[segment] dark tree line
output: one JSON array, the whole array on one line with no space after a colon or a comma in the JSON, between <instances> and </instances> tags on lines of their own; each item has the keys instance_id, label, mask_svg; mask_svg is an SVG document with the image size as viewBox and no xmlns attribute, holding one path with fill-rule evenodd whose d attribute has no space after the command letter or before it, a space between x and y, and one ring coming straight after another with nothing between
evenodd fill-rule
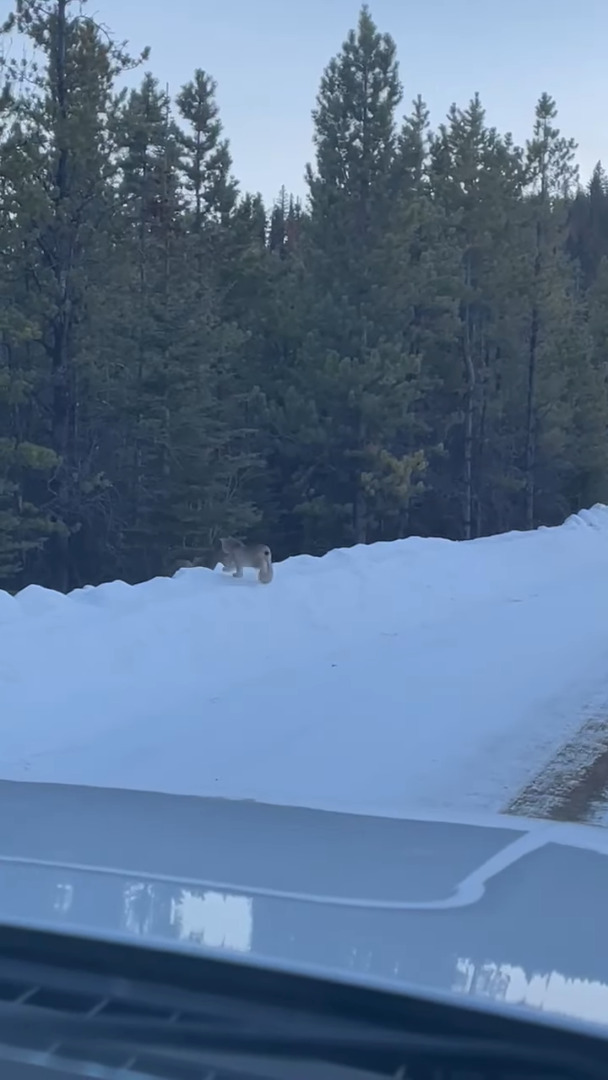
<instances>
[{"instance_id":1,"label":"dark tree line","mask_svg":"<svg viewBox=\"0 0 608 1080\"><path fill-rule=\"evenodd\" d=\"M33 580L62 590L115 577L133 581L172 571L178 560L196 558L226 532L271 542L276 557L413 534L464 538L560 521L573 510L608 498L608 180L599 164L586 188L579 185L573 141L560 135L553 98L542 94L525 148L488 126L477 95L433 131L420 96L405 117L394 42L376 29L367 8L322 77L314 114L315 161L307 170L308 195L305 208L283 191L273 208L238 189L209 74L199 69L172 100L149 73L131 93L116 89L121 74L139 63L73 0L18 0L3 33L27 39L27 61L15 47L2 60L0 127L0 587L15 590Z\"/></svg>"}]
</instances>

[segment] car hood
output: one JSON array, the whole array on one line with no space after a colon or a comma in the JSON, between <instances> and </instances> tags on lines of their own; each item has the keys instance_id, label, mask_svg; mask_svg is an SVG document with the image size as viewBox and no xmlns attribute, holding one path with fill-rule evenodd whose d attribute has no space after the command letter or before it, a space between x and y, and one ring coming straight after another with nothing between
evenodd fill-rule
<instances>
[{"instance_id":1,"label":"car hood","mask_svg":"<svg viewBox=\"0 0 608 1080\"><path fill-rule=\"evenodd\" d=\"M99 935L229 954L397 984L402 988L449 992L583 1020L608 1024L608 948L602 944L608 886L608 830L500 816L477 818L408 817L401 819L265 805L254 802L0 781L0 921L25 923Z\"/></svg>"}]
</instances>

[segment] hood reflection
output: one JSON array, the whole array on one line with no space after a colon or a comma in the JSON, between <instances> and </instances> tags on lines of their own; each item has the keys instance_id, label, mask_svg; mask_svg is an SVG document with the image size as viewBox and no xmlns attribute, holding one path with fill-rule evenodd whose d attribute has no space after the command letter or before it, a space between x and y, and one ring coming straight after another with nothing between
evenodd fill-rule
<instances>
[{"instance_id":1,"label":"hood reflection","mask_svg":"<svg viewBox=\"0 0 608 1080\"><path fill-rule=\"evenodd\" d=\"M117 925L108 926L108 918L118 909L113 902L105 912L98 907L102 896L98 894L99 876L95 874L93 907L89 906L89 913L96 916L88 922L93 926L101 926L139 936L168 937L209 948L224 948L233 951L249 952L252 946L253 918L253 901L249 897L218 892L213 890L201 891L162 884L135 881L130 883L115 879L117 888L121 893L122 916ZM86 912L86 887L91 885L90 876L83 872L69 872L80 878L79 882L59 882L55 884L51 905L55 918L68 924L83 923L82 914ZM19 917L26 917L22 910L10 912ZM41 873L40 868L33 868L28 874ZM9 890L3 890L3 904ZM4 879L7 870L3 866L2 873ZM37 895L44 896L45 890L41 890ZM48 870L44 869L41 874L48 875Z\"/></svg>"},{"instance_id":2,"label":"hood reflection","mask_svg":"<svg viewBox=\"0 0 608 1080\"><path fill-rule=\"evenodd\" d=\"M200 894L189 890L182 890L181 897L173 902L173 912L181 939L200 944L208 948L225 948L235 951L247 952L251 950L253 929L253 901L246 897L209 891Z\"/></svg>"},{"instance_id":3,"label":"hood reflection","mask_svg":"<svg viewBox=\"0 0 608 1080\"><path fill-rule=\"evenodd\" d=\"M530 976L520 967L493 963L476 964L471 960L460 958L457 963L457 970L452 989L456 992L488 997L514 1005L524 1005L529 1008L577 1017L582 1020L605 1024L608 1013L608 985L602 982L566 977L555 971L545 974L537 973Z\"/></svg>"},{"instance_id":4,"label":"hood reflection","mask_svg":"<svg viewBox=\"0 0 608 1080\"><path fill-rule=\"evenodd\" d=\"M233 891L138 876L114 871L89 870L61 865L19 864L0 860L0 910L7 920L53 923L59 928L120 934L166 942L180 942L197 948L256 953L268 959L278 959L371 976L407 986L441 990L520 1005L605 1024L608 1013L608 987L601 977L602 970L593 932L594 920L574 918L571 906L534 925L533 935L525 924L523 911L517 912L517 892L511 887L508 908L500 910L497 897L489 892L480 903L451 911L401 911L343 907L261 895L247 896L246 889ZM520 895L520 901L530 905L530 896Z\"/></svg>"}]
</instances>

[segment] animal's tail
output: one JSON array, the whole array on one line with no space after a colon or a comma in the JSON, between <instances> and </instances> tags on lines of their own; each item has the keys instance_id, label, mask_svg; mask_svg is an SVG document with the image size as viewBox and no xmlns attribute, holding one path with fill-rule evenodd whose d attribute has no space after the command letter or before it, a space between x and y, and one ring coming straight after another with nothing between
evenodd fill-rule
<instances>
[{"instance_id":1,"label":"animal's tail","mask_svg":"<svg viewBox=\"0 0 608 1080\"><path fill-rule=\"evenodd\" d=\"M263 584L269 584L273 579L273 567L271 561L267 561L260 569L258 573L258 581Z\"/></svg>"}]
</instances>

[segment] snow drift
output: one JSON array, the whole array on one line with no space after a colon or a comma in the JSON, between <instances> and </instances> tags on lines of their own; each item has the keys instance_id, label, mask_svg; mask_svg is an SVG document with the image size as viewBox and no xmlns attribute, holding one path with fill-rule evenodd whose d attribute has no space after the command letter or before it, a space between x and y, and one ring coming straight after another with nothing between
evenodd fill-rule
<instances>
[{"instance_id":1,"label":"snow drift","mask_svg":"<svg viewBox=\"0 0 608 1080\"><path fill-rule=\"evenodd\" d=\"M259 586L254 573L240 581L218 570L188 569L132 587L118 581L61 595L32 585L14 597L0 591L0 776L7 779L72 783L245 798L307 806L399 814L413 810L499 810L591 713L608 706L608 507L598 506L569 518L562 526L465 542L415 538L333 551L321 558L298 556L276 566L272 586Z\"/></svg>"}]
</instances>

